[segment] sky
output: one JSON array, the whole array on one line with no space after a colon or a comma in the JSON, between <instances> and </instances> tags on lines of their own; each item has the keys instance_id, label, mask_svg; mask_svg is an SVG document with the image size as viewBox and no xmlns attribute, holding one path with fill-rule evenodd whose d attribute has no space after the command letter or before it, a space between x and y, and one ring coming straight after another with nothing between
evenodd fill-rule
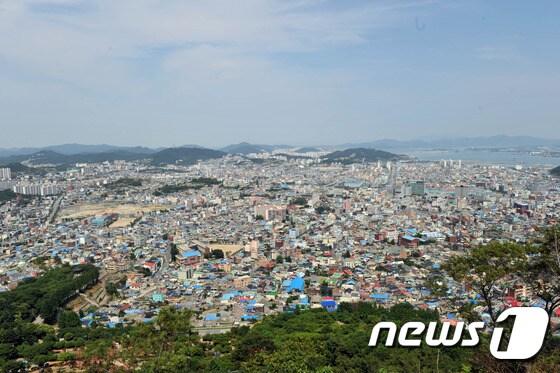
<instances>
[{"instance_id":1,"label":"sky","mask_svg":"<svg viewBox=\"0 0 560 373\"><path fill-rule=\"evenodd\" d=\"M533 2L521 0L469 1L252 0L0 0L0 147L18 147L70 143L160 146L191 144L218 146L240 142L310 145L371 141L384 138L407 139L494 135L498 134L560 137L560 1Z\"/></svg>"}]
</instances>

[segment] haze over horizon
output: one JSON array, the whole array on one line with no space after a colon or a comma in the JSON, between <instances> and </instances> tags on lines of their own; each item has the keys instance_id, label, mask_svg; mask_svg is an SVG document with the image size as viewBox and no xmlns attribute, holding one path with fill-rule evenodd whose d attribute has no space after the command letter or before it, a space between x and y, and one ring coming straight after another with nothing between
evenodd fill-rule
<instances>
[{"instance_id":1,"label":"haze over horizon","mask_svg":"<svg viewBox=\"0 0 560 373\"><path fill-rule=\"evenodd\" d=\"M487 148L545 148L560 149L560 138L543 138L531 136L520 136L496 135L492 136L453 137L402 139L364 139L356 141L342 143L322 144L296 143L277 143L270 141L259 143L253 143L246 141L234 142L222 145L194 144L181 143L171 144L162 144L150 146L144 144L122 143L80 143L74 142L45 144L33 146L20 146L0 147L0 155L15 154L31 154L36 151L49 150L60 153L71 154L95 153L120 149L124 150L144 152L148 149L152 150L183 147L188 148L196 147L219 150L228 152L232 149L238 149L244 146L254 147L256 149L260 146L262 150L268 151L272 149L315 147L325 149L372 148L385 149L394 149L401 152L406 148L412 150L417 149L436 149Z\"/></svg>"},{"instance_id":2,"label":"haze over horizon","mask_svg":"<svg viewBox=\"0 0 560 373\"><path fill-rule=\"evenodd\" d=\"M145 0L126 1L93 0L0 0L0 148L26 147L68 143L161 146L192 144L216 147L238 142L308 145L355 143L389 138L402 139L491 136L501 134L559 138L560 108L556 101L560 94L560 51L555 46L560 36L560 25L556 18L560 4L551 0L534 4L520 1L493 3L478 1L348 1L343 3L325 0L251 0L236 4L223 0L198 2L171 0L164 3Z\"/></svg>"}]
</instances>

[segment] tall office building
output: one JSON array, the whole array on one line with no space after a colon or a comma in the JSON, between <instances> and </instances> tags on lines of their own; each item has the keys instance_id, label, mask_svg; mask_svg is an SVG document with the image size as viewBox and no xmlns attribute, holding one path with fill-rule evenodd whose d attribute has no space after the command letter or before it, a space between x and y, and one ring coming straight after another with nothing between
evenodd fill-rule
<instances>
[{"instance_id":1,"label":"tall office building","mask_svg":"<svg viewBox=\"0 0 560 373\"><path fill-rule=\"evenodd\" d=\"M391 162L389 160L387 163L387 168L389 171L387 188L388 192L394 195L395 195L396 191L397 184L398 170L399 165L397 162L395 166L392 166Z\"/></svg>"},{"instance_id":2,"label":"tall office building","mask_svg":"<svg viewBox=\"0 0 560 373\"><path fill-rule=\"evenodd\" d=\"M467 198L468 194L468 186L463 185L459 185L456 189L456 194L458 199L463 199Z\"/></svg>"},{"instance_id":3,"label":"tall office building","mask_svg":"<svg viewBox=\"0 0 560 373\"><path fill-rule=\"evenodd\" d=\"M417 196L423 196L425 192L425 182L422 180L417 180L419 181L414 181L410 183L411 194Z\"/></svg>"}]
</instances>

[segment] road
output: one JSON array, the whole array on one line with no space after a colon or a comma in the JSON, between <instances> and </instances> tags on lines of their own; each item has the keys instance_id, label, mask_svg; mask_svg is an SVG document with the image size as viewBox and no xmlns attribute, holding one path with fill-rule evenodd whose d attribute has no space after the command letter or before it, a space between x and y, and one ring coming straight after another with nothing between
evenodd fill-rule
<instances>
[{"instance_id":1,"label":"road","mask_svg":"<svg viewBox=\"0 0 560 373\"><path fill-rule=\"evenodd\" d=\"M53 223L57 213L58 213L60 206L61 203L64 195L60 195L57 199L52 205L50 213L47 219L47 223L50 224L52 224Z\"/></svg>"}]
</instances>

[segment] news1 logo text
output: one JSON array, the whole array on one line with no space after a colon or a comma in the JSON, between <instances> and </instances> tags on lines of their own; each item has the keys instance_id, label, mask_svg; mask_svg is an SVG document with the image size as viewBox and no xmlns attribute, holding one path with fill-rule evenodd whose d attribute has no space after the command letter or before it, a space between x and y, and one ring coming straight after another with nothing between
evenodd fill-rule
<instances>
[{"instance_id":1,"label":"news1 logo text","mask_svg":"<svg viewBox=\"0 0 560 373\"><path fill-rule=\"evenodd\" d=\"M396 338L398 345L405 347L417 347L421 345L423 337L427 346L436 347L442 346L450 347L459 345L463 347L474 347L480 342L479 331L485 328L485 324L481 321L468 324L457 322L454 330L450 336L451 322L443 322L438 336L438 322L431 322L426 326L424 322L410 321L401 326L399 331L396 324L392 322L380 322L373 327L368 346L377 346L381 331L387 331L386 346L394 346ZM510 317L516 317L509 338L506 350L499 350L504 334L504 327L495 326L493 330L490 342L490 352L495 358L505 360L517 360L528 359L536 355L540 350L544 341L549 321L548 314L544 309L535 307L514 307L506 310L499 315L496 324L502 323Z\"/></svg>"}]
</instances>

